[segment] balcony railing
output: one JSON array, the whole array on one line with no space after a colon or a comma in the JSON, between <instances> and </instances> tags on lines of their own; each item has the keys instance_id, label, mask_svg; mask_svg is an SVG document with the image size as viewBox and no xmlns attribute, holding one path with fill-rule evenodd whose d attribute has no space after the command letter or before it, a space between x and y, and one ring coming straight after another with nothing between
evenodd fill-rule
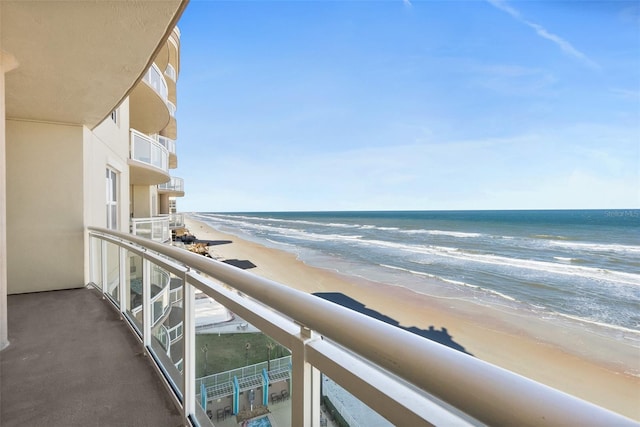
<instances>
[{"instance_id":1,"label":"balcony railing","mask_svg":"<svg viewBox=\"0 0 640 427\"><path fill-rule=\"evenodd\" d=\"M150 239L159 242L166 242L171 239L170 222L170 218L166 216L158 216L160 217L142 218L132 218L130 226L131 232L132 234Z\"/></svg>"},{"instance_id":2,"label":"balcony railing","mask_svg":"<svg viewBox=\"0 0 640 427\"><path fill-rule=\"evenodd\" d=\"M175 68L170 64L168 64L165 70L165 75L175 82L177 77Z\"/></svg>"},{"instance_id":3,"label":"balcony railing","mask_svg":"<svg viewBox=\"0 0 640 427\"><path fill-rule=\"evenodd\" d=\"M175 140L169 138L161 135L154 135L154 139L156 140L167 149L169 153L175 154L176 152L176 144Z\"/></svg>"},{"instance_id":4,"label":"balcony railing","mask_svg":"<svg viewBox=\"0 0 640 427\"><path fill-rule=\"evenodd\" d=\"M144 76L143 81L153 88L156 93L166 102L168 97L168 87L162 73L156 64L152 64L152 65Z\"/></svg>"},{"instance_id":5,"label":"balcony railing","mask_svg":"<svg viewBox=\"0 0 640 427\"><path fill-rule=\"evenodd\" d=\"M169 168L169 152L163 145L146 135L131 128L131 144L130 148L131 152L131 159L142 162L160 169L168 174Z\"/></svg>"},{"instance_id":6,"label":"balcony railing","mask_svg":"<svg viewBox=\"0 0 640 427\"><path fill-rule=\"evenodd\" d=\"M198 426L209 423L200 405L208 405L209 400L197 398L203 387L196 387L196 353L202 353L195 346L195 290L198 289L288 349L291 354L290 380L286 380L291 393L290 426L320 426L321 373L326 375L370 408L395 425L410 426L453 425L515 425L522 426L553 425L601 425L636 426L635 421L409 332L314 296L257 276L232 266L177 248L111 230L89 227L91 282L106 294L129 322L128 301L129 289L127 256L141 258L144 273L156 265L182 280L183 292L182 374L152 335L150 274L143 275L143 331L139 336L151 362L158 364L182 409L185 420ZM240 399L248 399L246 380L235 376L232 383L246 391L241 397L234 392L231 409L235 415L239 410ZM271 372L263 374L267 387L247 385L257 393L273 392L277 383L270 389Z\"/></svg>"},{"instance_id":7,"label":"balcony railing","mask_svg":"<svg viewBox=\"0 0 640 427\"><path fill-rule=\"evenodd\" d=\"M184 192L184 180L179 177L171 177L170 181L158 185L158 189L162 191L180 192Z\"/></svg>"},{"instance_id":8,"label":"balcony railing","mask_svg":"<svg viewBox=\"0 0 640 427\"><path fill-rule=\"evenodd\" d=\"M167 105L169 112L170 116L175 118L176 111L177 109L175 105L170 101L167 101Z\"/></svg>"},{"instance_id":9,"label":"balcony railing","mask_svg":"<svg viewBox=\"0 0 640 427\"><path fill-rule=\"evenodd\" d=\"M182 213L173 213L168 215L169 219L169 227L172 228L177 228L184 227L185 223L184 222L184 214Z\"/></svg>"}]
</instances>

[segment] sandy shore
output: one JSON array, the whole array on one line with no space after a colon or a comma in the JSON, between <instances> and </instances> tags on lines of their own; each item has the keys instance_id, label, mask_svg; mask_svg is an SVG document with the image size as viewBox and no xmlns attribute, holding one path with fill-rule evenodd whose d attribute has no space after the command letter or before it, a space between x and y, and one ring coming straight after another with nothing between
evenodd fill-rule
<instances>
[{"instance_id":1,"label":"sandy shore","mask_svg":"<svg viewBox=\"0 0 640 427\"><path fill-rule=\"evenodd\" d=\"M483 306L464 300L427 296L404 288L377 283L338 274L329 270L309 266L289 253L265 247L213 229L200 221L186 219L187 228L200 239L215 240L232 240L234 243L209 247L213 257L224 259L246 259L258 266L248 271L306 292L340 292L379 312L396 320L404 327L446 329L454 341L476 357L602 406L640 421L640 377L627 373L640 371L640 348L629 343L590 332L578 326L564 325L560 328L549 320L539 319L508 310Z\"/></svg>"}]
</instances>

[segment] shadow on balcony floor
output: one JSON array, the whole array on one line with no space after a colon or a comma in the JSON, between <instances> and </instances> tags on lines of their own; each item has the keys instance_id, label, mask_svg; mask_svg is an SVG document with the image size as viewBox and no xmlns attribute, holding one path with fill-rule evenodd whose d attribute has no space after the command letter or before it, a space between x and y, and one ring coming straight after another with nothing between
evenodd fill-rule
<instances>
[{"instance_id":1,"label":"shadow on balcony floor","mask_svg":"<svg viewBox=\"0 0 640 427\"><path fill-rule=\"evenodd\" d=\"M8 322L10 346L0 353L1 396L0 423L3 427L16 426L182 426L182 418L149 361L142 353L142 347L116 312L92 290L78 289L15 295L8 296Z\"/></svg>"},{"instance_id":2,"label":"shadow on balcony floor","mask_svg":"<svg viewBox=\"0 0 640 427\"><path fill-rule=\"evenodd\" d=\"M447 328L443 327L439 330L431 326L427 329L421 329L414 326L410 327L406 327L400 326L398 321L379 312L366 307L365 305L354 299L344 294L336 292L319 293L313 293L319 297L359 312L376 319L408 331L462 352L472 355L471 353L467 352L463 346L453 340L452 336L448 333Z\"/></svg>"}]
</instances>

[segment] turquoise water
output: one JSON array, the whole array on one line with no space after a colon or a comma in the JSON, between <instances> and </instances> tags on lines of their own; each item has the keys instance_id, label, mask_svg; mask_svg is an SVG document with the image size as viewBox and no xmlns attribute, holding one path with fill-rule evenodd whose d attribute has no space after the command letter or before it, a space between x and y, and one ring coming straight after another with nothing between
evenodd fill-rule
<instances>
[{"instance_id":1,"label":"turquoise water","mask_svg":"<svg viewBox=\"0 0 640 427\"><path fill-rule=\"evenodd\" d=\"M200 213L195 216L216 228L267 245L295 253L307 263L337 270L342 273L405 287L427 294L465 297L490 304L505 305L534 312L541 316L553 315L610 329L613 333L640 333L640 210L576 210L572 211L448 211L348 212L215 213Z\"/></svg>"},{"instance_id":2,"label":"turquoise water","mask_svg":"<svg viewBox=\"0 0 640 427\"><path fill-rule=\"evenodd\" d=\"M266 416L262 416L264 417L252 419L248 421L247 427L272 427L272 423L271 425L269 418Z\"/></svg>"}]
</instances>

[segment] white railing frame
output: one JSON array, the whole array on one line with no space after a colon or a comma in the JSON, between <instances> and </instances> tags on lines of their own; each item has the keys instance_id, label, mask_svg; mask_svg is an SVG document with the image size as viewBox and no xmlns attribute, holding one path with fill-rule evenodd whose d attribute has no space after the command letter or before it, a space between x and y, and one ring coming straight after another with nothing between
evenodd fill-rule
<instances>
[{"instance_id":1,"label":"white railing frame","mask_svg":"<svg viewBox=\"0 0 640 427\"><path fill-rule=\"evenodd\" d=\"M167 174L169 173L169 151L159 142L147 135L134 129L131 129L130 155L131 159L147 164L161 170ZM149 158L143 157L139 150L136 150L137 142L141 142L148 145L149 154Z\"/></svg>"},{"instance_id":2,"label":"white railing frame","mask_svg":"<svg viewBox=\"0 0 640 427\"><path fill-rule=\"evenodd\" d=\"M195 364L195 293L196 288L225 306L292 351L291 425L320 426L319 393L320 372L324 373L364 403L396 425L463 425L480 422L492 425L536 426L541 425L593 425L637 426L636 422L618 414L409 332L338 305L237 268L184 250L123 233L89 226L89 237L108 241L137 254L183 278L184 294L184 344L183 407L185 420L192 420L196 415ZM205 273L226 286L206 278L194 271Z\"/></svg>"}]
</instances>

